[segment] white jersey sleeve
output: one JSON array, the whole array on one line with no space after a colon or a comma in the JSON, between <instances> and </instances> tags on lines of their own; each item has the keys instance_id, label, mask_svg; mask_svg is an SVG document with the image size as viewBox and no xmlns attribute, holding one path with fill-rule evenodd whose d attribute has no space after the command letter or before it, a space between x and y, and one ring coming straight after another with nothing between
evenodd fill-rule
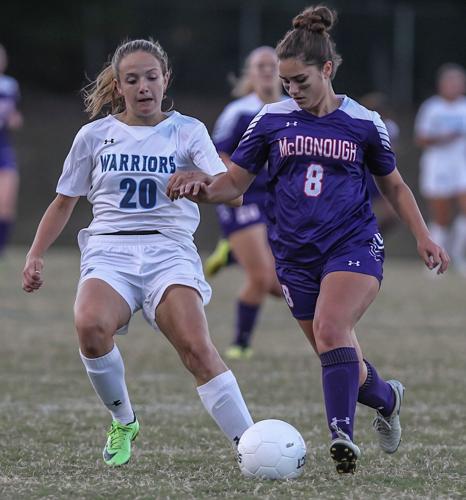
<instances>
[{"instance_id":1,"label":"white jersey sleeve","mask_svg":"<svg viewBox=\"0 0 466 500\"><path fill-rule=\"evenodd\" d=\"M417 136L426 137L430 137L438 135L438 132L435 128L434 116L435 114L435 104L436 106L435 98L431 98L424 102L421 106L416 116L415 123L415 132Z\"/></svg>"},{"instance_id":2,"label":"white jersey sleeve","mask_svg":"<svg viewBox=\"0 0 466 500\"><path fill-rule=\"evenodd\" d=\"M189 139L187 147L187 152L192 162L196 167L210 175L216 175L226 171L227 169L225 165L219 156L204 124L199 122L193 131Z\"/></svg>"},{"instance_id":3,"label":"white jersey sleeve","mask_svg":"<svg viewBox=\"0 0 466 500\"><path fill-rule=\"evenodd\" d=\"M72 197L81 196L86 196L91 188L91 173L93 165L93 157L90 149L85 139L85 134L82 128L76 136L74 140L71 148L65 160L62 173L59 179L56 191L57 193Z\"/></svg>"}]
</instances>

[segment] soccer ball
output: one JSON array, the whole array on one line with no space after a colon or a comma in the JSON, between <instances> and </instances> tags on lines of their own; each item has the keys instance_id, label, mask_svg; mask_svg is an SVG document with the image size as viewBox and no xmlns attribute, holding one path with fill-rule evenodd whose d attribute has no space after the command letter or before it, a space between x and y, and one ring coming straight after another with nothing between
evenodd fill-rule
<instances>
[{"instance_id":1,"label":"soccer ball","mask_svg":"<svg viewBox=\"0 0 466 500\"><path fill-rule=\"evenodd\" d=\"M246 477L264 479L293 479L298 477L302 474L306 459L306 446L301 434L291 425L281 420L267 419L256 423L246 430L239 440L238 447L238 461L241 471Z\"/></svg>"}]
</instances>

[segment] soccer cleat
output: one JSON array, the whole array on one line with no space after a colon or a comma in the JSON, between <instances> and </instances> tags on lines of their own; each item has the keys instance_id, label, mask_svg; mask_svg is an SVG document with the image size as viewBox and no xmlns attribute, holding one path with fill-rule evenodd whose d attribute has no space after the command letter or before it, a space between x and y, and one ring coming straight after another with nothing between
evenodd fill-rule
<instances>
[{"instance_id":1,"label":"soccer cleat","mask_svg":"<svg viewBox=\"0 0 466 500\"><path fill-rule=\"evenodd\" d=\"M356 463L361 453L359 447L352 442L349 436L340 429L335 426L335 430L337 433L338 437L331 442L330 449L330 454L335 463L337 472L341 474L348 473L354 473L356 469Z\"/></svg>"},{"instance_id":2,"label":"soccer cleat","mask_svg":"<svg viewBox=\"0 0 466 500\"><path fill-rule=\"evenodd\" d=\"M254 353L251 347L243 347L235 344L226 349L224 354L227 359L232 360L250 360Z\"/></svg>"},{"instance_id":3,"label":"soccer cleat","mask_svg":"<svg viewBox=\"0 0 466 500\"><path fill-rule=\"evenodd\" d=\"M230 249L229 241L225 239L221 239L217 244L216 248L210 256L205 260L204 270L207 277L211 277L218 273L217 272L228 264Z\"/></svg>"},{"instance_id":4,"label":"soccer cleat","mask_svg":"<svg viewBox=\"0 0 466 500\"><path fill-rule=\"evenodd\" d=\"M112 466L120 466L125 464L130 460L131 454L131 443L137 436L139 432L139 423L136 417L134 422L126 425L122 424L116 420L113 420L110 428L107 434L107 441L103 453L103 457L106 464Z\"/></svg>"},{"instance_id":5,"label":"soccer cleat","mask_svg":"<svg viewBox=\"0 0 466 500\"><path fill-rule=\"evenodd\" d=\"M395 394L395 406L390 416L385 417L377 410L377 415L373 422L373 426L378 435L380 448L385 452L389 454L396 452L401 441L402 429L400 423L400 409L404 394L405 387L398 380L390 380L386 382L391 386Z\"/></svg>"}]
</instances>

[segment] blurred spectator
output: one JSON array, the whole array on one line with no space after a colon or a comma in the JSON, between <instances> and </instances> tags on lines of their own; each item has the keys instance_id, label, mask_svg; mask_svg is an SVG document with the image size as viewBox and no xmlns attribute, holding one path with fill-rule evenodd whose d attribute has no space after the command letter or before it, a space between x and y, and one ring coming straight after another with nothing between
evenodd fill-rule
<instances>
[{"instance_id":1,"label":"blurred spectator","mask_svg":"<svg viewBox=\"0 0 466 500\"><path fill-rule=\"evenodd\" d=\"M466 73L464 68L458 64L448 63L440 67L437 74L437 94L429 98L422 104L416 117L415 128L416 143L423 149L420 165L420 192L427 199L431 221L430 228L433 239L441 246L445 246L451 254L453 265L462 275L466 276L466 98L464 94L466 89ZM452 225L456 207L457 215Z\"/></svg>"},{"instance_id":2,"label":"blurred spectator","mask_svg":"<svg viewBox=\"0 0 466 500\"><path fill-rule=\"evenodd\" d=\"M390 205L381 194L372 176L366 167L367 186L371 198L372 206L378 222L379 229L383 236L396 225L398 218L395 212ZM392 148L395 152L397 146L399 135L399 127L395 121L391 118L391 111L388 104L388 97L382 92L375 91L361 96L360 103L368 109L376 111L380 115L386 126L389 136Z\"/></svg>"},{"instance_id":3,"label":"blurred spectator","mask_svg":"<svg viewBox=\"0 0 466 500\"><path fill-rule=\"evenodd\" d=\"M0 254L3 252L15 217L16 207L16 203L19 180L16 164L15 154L9 136L9 130L17 129L21 127L23 122L21 113L18 111L17 106L19 99L19 87L17 81L13 78L4 74L8 63L6 49L0 44Z\"/></svg>"}]
</instances>

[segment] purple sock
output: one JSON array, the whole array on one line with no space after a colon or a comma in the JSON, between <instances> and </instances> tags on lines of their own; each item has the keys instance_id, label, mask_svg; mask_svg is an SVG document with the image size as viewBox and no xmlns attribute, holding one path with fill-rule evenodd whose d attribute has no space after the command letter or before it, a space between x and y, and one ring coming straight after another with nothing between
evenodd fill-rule
<instances>
[{"instance_id":1,"label":"purple sock","mask_svg":"<svg viewBox=\"0 0 466 500\"><path fill-rule=\"evenodd\" d=\"M349 347L342 347L321 354L320 357L322 368L322 377L324 396L328 425L334 440L338 435L333 426L337 426L353 440L353 432L354 418L357 400L359 384L359 362L356 349Z\"/></svg>"},{"instance_id":2,"label":"purple sock","mask_svg":"<svg viewBox=\"0 0 466 500\"><path fill-rule=\"evenodd\" d=\"M6 245L12 224L11 221L0 219L0 254L2 253Z\"/></svg>"},{"instance_id":3,"label":"purple sock","mask_svg":"<svg viewBox=\"0 0 466 500\"><path fill-rule=\"evenodd\" d=\"M392 412L396 401L394 392L390 385L387 382L380 378L376 370L365 358L364 361L367 367L367 378L363 385L359 388L358 401L362 404L378 410L384 416L389 416Z\"/></svg>"},{"instance_id":4,"label":"purple sock","mask_svg":"<svg viewBox=\"0 0 466 500\"><path fill-rule=\"evenodd\" d=\"M250 343L250 339L255 325L260 306L247 304L241 301L238 301L237 306L236 331L234 344L244 347L248 347Z\"/></svg>"}]
</instances>

